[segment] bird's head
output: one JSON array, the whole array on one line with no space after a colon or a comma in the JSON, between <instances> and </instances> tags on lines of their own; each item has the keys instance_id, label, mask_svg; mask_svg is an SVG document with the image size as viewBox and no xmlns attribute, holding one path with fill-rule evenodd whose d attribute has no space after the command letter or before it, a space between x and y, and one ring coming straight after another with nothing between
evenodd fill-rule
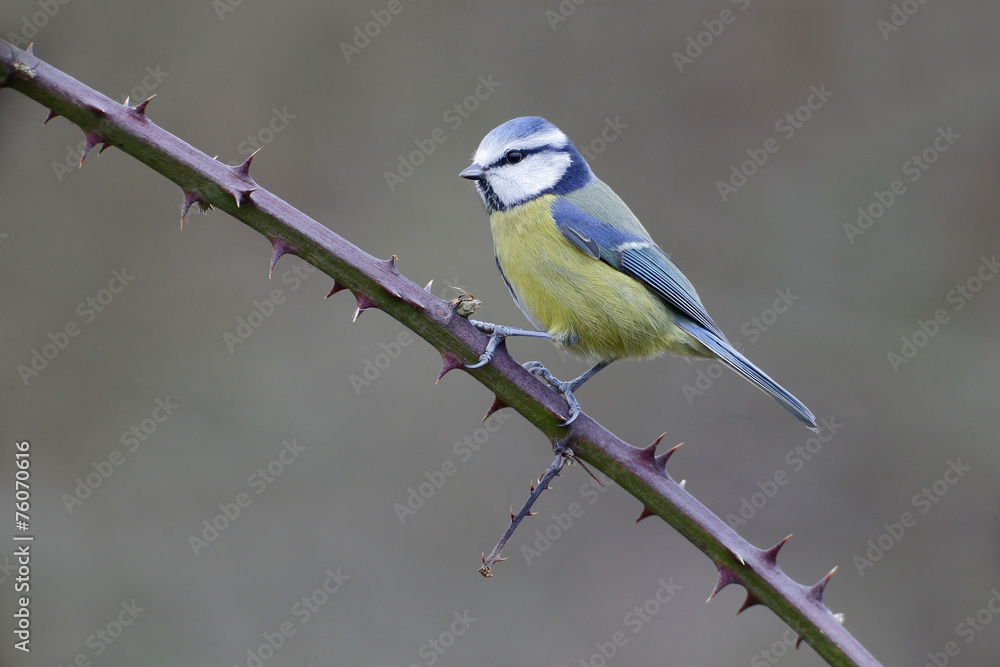
<instances>
[{"instance_id":1,"label":"bird's head","mask_svg":"<svg viewBox=\"0 0 1000 667\"><path fill-rule=\"evenodd\" d=\"M541 117L522 117L511 120L496 128L485 136L474 155L472 164L459 175L474 181L488 211L504 211L546 193L564 194L580 188L593 178L592 172L581 155L562 131Z\"/></svg>"}]
</instances>

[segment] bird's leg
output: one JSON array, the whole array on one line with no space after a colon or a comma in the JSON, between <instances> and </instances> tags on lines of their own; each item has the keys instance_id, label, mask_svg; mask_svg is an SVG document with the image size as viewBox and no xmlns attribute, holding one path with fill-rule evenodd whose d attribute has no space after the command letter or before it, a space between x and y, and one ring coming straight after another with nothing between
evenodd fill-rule
<instances>
[{"instance_id":1,"label":"bird's leg","mask_svg":"<svg viewBox=\"0 0 1000 667\"><path fill-rule=\"evenodd\" d=\"M477 363L471 365L467 364L465 368L472 369L482 367L490 362L498 346L506 337L515 336L521 336L550 339L550 335L546 332L509 327L470 319L469 322L479 330L490 335L490 339L484 352L480 357Z\"/></svg>"},{"instance_id":2,"label":"bird's leg","mask_svg":"<svg viewBox=\"0 0 1000 667\"><path fill-rule=\"evenodd\" d=\"M569 416L560 426L568 426L579 416L581 409L574 393L582 384L611 363L611 359L596 364L574 380L566 382L557 379L539 361L534 361L524 364L524 368L536 376L544 380L566 399L569 406Z\"/></svg>"}]
</instances>

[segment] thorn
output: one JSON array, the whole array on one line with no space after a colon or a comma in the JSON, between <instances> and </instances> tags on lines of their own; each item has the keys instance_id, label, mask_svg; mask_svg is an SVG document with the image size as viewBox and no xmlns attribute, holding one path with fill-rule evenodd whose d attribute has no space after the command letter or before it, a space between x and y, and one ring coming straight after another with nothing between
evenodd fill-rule
<instances>
[{"instance_id":1,"label":"thorn","mask_svg":"<svg viewBox=\"0 0 1000 667\"><path fill-rule=\"evenodd\" d=\"M241 164L231 168L240 176L249 178L249 171L252 160L255 156L263 147L259 147Z\"/></svg>"},{"instance_id":2,"label":"thorn","mask_svg":"<svg viewBox=\"0 0 1000 667\"><path fill-rule=\"evenodd\" d=\"M763 558L773 566L777 566L777 556L779 551L792 536L792 534L790 534L769 549L763 552Z\"/></svg>"},{"instance_id":3,"label":"thorn","mask_svg":"<svg viewBox=\"0 0 1000 667\"><path fill-rule=\"evenodd\" d=\"M655 456L654 460L656 464L665 469L666 469L666 465L669 459L679 448L684 443L680 443L675 446L666 452L660 455Z\"/></svg>"},{"instance_id":4,"label":"thorn","mask_svg":"<svg viewBox=\"0 0 1000 667\"><path fill-rule=\"evenodd\" d=\"M745 600L735 614L738 615L745 610L753 606L762 604L758 599L749 592L748 592Z\"/></svg>"},{"instance_id":5,"label":"thorn","mask_svg":"<svg viewBox=\"0 0 1000 667\"><path fill-rule=\"evenodd\" d=\"M60 114L59 114L54 111L50 110L48 115L44 121L43 120L43 125L45 125L51 120L55 118L60 116Z\"/></svg>"},{"instance_id":6,"label":"thorn","mask_svg":"<svg viewBox=\"0 0 1000 667\"><path fill-rule=\"evenodd\" d=\"M458 368L464 368L464 363L457 358L448 351L442 353L442 368L434 384L436 384L449 372Z\"/></svg>"},{"instance_id":7,"label":"thorn","mask_svg":"<svg viewBox=\"0 0 1000 667\"><path fill-rule=\"evenodd\" d=\"M510 519L512 523L515 517L515 513L513 511L512 507L511 505L509 511L510 515Z\"/></svg>"},{"instance_id":8,"label":"thorn","mask_svg":"<svg viewBox=\"0 0 1000 667\"><path fill-rule=\"evenodd\" d=\"M151 100L156 96L155 92L154 94L149 96L148 98L136 105L129 108L138 114L139 116L146 117L146 108ZM127 100L126 103L127 106Z\"/></svg>"},{"instance_id":9,"label":"thorn","mask_svg":"<svg viewBox=\"0 0 1000 667\"><path fill-rule=\"evenodd\" d=\"M34 56L33 51L33 42L30 42L26 50L26 53L30 56Z\"/></svg>"},{"instance_id":10,"label":"thorn","mask_svg":"<svg viewBox=\"0 0 1000 667\"><path fill-rule=\"evenodd\" d=\"M482 419L481 423L485 423L486 420L496 412L509 406L497 396L495 396L495 400Z\"/></svg>"},{"instance_id":11,"label":"thorn","mask_svg":"<svg viewBox=\"0 0 1000 667\"><path fill-rule=\"evenodd\" d=\"M395 261L399 258L394 254L387 260L382 260L387 266L391 272L398 273L398 271L395 266Z\"/></svg>"},{"instance_id":12,"label":"thorn","mask_svg":"<svg viewBox=\"0 0 1000 667\"><path fill-rule=\"evenodd\" d=\"M642 511L639 516L634 522L637 523L646 518L653 516L655 516L655 512L651 511L648 507L644 505Z\"/></svg>"},{"instance_id":13,"label":"thorn","mask_svg":"<svg viewBox=\"0 0 1000 667\"><path fill-rule=\"evenodd\" d=\"M356 322L362 312L373 307L377 307L377 304L369 297L363 293L355 293L355 297L357 302L357 308L353 317L352 322Z\"/></svg>"},{"instance_id":14,"label":"thorn","mask_svg":"<svg viewBox=\"0 0 1000 667\"><path fill-rule=\"evenodd\" d=\"M836 571L839 567L835 567L816 584L811 587L808 592L808 595L818 602L822 603L822 596L825 588Z\"/></svg>"},{"instance_id":15,"label":"thorn","mask_svg":"<svg viewBox=\"0 0 1000 667\"><path fill-rule=\"evenodd\" d=\"M795 645L795 649L798 650L800 644L803 642L804 638L800 635L797 639Z\"/></svg>"},{"instance_id":16,"label":"thorn","mask_svg":"<svg viewBox=\"0 0 1000 667\"><path fill-rule=\"evenodd\" d=\"M270 264L269 273L269 279L271 278L274 266L280 257L286 254L295 254L293 249L281 240L276 238L270 240L273 248Z\"/></svg>"},{"instance_id":17,"label":"thorn","mask_svg":"<svg viewBox=\"0 0 1000 667\"><path fill-rule=\"evenodd\" d=\"M735 583L741 583L740 579L730 570L724 565L720 564L716 564L719 573L719 577L716 584L706 602L706 603L711 601L717 593L730 584Z\"/></svg>"},{"instance_id":18,"label":"thorn","mask_svg":"<svg viewBox=\"0 0 1000 667\"><path fill-rule=\"evenodd\" d=\"M686 479L682 479L679 485L682 490L686 490Z\"/></svg>"},{"instance_id":19,"label":"thorn","mask_svg":"<svg viewBox=\"0 0 1000 667\"><path fill-rule=\"evenodd\" d=\"M189 209L195 203L200 201L199 195L193 191L183 191L184 197L181 209L181 216L180 220L181 230L183 230L184 222Z\"/></svg>"},{"instance_id":20,"label":"thorn","mask_svg":"<svg viewBox=\"0 0 1000 667\"><path fill-rule=\"evenodd\" d=\"M259 189L255 187L253 188L249 188L245 190L239 191L234 191L231 193L234 198L237 208L241 208L241 203L245 201L249 201L250 195Z\"/></svg>"},{"instance_id":21,"label":"thorn","mask_svg":"<svg viewBox=\"0 0 1000 667\"><path fill-rule=\"evenodd\" d=\"M329 298L338 292L347 288L335 280L334 281L333 285L328 295L324 298L328 299Z\"/></svg>"},{"instance_id":22,"label":"thorn","mask_svg":"<svg viewBox=\"0 0 1000 667\"><path fill-rule=\"evenodd\" d=\"M106 148L107 145L99 134L85 129L85 142L82 151L79 166L81 169L85 158L92 148L99 144L104 143Z\"/></svg>"},{"instance_id":23,"label":"thorn","mask_svg":"<svg viewBox=\"0 0 1000 667\"><path fill-rule=\"evenodd\" d=\"M432 278L424 288L424 290L431 294L431 288L433 283L433 279Z\"/></svg>"},{"instance_id":24,"label":"thorn","mask_svg":"<svg viewBox=\"0 0 1000 667\"><path fill-rule=\"evenodd\" d=\"M641 449L641 452L649 458L655 459L656 450L658 446L662 439L666 436L666 431L658 437L649 445Z\"/></svg>"}]
</instances>

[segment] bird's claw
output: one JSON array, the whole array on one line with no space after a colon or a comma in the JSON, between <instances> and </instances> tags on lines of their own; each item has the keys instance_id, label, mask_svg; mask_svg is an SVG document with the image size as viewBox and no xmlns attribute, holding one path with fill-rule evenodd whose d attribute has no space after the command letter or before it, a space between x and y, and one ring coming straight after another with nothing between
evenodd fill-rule
<instances>
[{"instance_id":1,"label":"bird's claw","mask_svg":"<svg viewBox=\"0 0 1000 667\"><path fill-rule=\"evenodd\" d=\"M565 398L569 407L569 417L559 425L566 428L575 421L582 411L578 402L573 393L576 388L573 382L562 381L556 378L544 365L537 361L532 361L524 364L523 367L531 373L548 383L554 390Z\"/></svg>"},{"instance_id":2,"label":"bird's claw","mask_svg":"<svg viewBox=\"0 0 1000 667\"><path fill-rule=\"evenodd\" d=\"M484 352L479 358L478 362L464 365L468 369L474 369L482 367L488 364L492 359L498 346L510 332L509 327L474 321L470 320L476 327L485 333L490 333L490 338Z\"/></svg>"}]
</instances>

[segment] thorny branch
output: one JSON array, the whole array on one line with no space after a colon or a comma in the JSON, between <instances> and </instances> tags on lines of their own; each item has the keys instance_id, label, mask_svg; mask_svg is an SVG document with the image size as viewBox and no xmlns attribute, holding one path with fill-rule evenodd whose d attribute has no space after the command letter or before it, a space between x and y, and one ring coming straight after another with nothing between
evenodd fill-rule
<instances>
[{"instance_id":1,"label":"thorny branch","mask_svg":"<svg viewBox=\"0 0 1000 667\"><path fill-rule=\"evenodd\" d=\"M393 261L374 258L261 187L248 175L252 156L239 166L224 165L152 123L146 115L148 100L133 106L119 104L35 57L30 47L25 52L0 39L0 88L9 87L51 109L50 119L61 115L82 128L86 137L84 156L96 145L117 147L177 184L184 194L182 217L193 204L221 209L266 237L272 245L271 267L284 254L295 254L335 279L331 294L347 288L355 295L358 306L355 316L370 308L379 308L420 335L443 355L442 375L477 359L488 340L448 304L399 274ZM641 519L656 513L711 559L720 574L711 596L732 582L744 586L748 595L740 610L763 603L778 615L831 665L880 665L822 603L822 593L833 571L811 587L796 583L777 566L777 553L787 539L766 550L751 545L680 486L666 473L665 464L674 450L656 455L659 439L643 449L627 445L583 413L569 428L559 428L566 406L564 400L521 367L501 347L490 365L466 372L497 394L491 412L505 407L514 408L551 440L571 448L575 457L596 467L643 503Z\"/></svg>"}]
</instances>

